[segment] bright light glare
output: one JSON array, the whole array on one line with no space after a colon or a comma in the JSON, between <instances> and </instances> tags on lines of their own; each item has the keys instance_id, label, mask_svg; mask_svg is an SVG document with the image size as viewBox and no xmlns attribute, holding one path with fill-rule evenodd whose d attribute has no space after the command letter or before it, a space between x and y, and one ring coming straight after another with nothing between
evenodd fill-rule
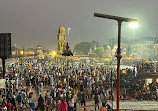
<instances>
[{"instance_id":1,"label":"bright light glare","mask_svg":"<svg viewBox=\"0 0 158 111\"><path fill-rule=\"evenodd\" d=\"M139 28L138 27L138 26L137 22L131 22L130 24L129 22L129 27L133 29Z\"/></svg>"},{"instance_id":2,"label":"bright light glare","mask_svg":"<svg viewBox=\"0 0 158 111\"><path fill-rule=\"evenodd\" d=\"M56 55L56 52L54 51L51 53L54 55Z\"/></svg>"},{"instance_id":3,"label":"bright light glare","mask_svg":"<svg viewBox=\"0 0 158 111\"><path fill-rule=\"evenodd\" d=\"M23 51L19 52L22 54L23 54Z\"/></svg>"}]
</instances>

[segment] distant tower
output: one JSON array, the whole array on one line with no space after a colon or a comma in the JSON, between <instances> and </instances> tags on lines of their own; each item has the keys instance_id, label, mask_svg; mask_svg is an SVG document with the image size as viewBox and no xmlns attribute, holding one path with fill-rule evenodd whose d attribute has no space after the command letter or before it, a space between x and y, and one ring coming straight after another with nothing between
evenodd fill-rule
<instances>
[{"instance_id":1,"label":"distant tower","mask_svg":"<svg viewBox=\"0 0 158 111\"><path fill-rule=\"evenodd\" d=\"M43 50L42 52L42 48L39 44L37 47L37 52L39 60L40 59L44 59Z\"/></svg>"},{"instance_id":2,"label":"distant tower","mask_svg":"<svg viewBox=\"0 0 158 111\"><path fill-rule=\"evenodd\" d=\"M61 54L62 54L65 47L66 38L65 29L64 27L60 27L59 29L58 36L58 53Z\"/></svg>"},{"instance_id":3,"label":"distant tower","mask_svg":"<svg viewBox=\"0 0 158 111\"><path fill-rule=\"evenodd\" d=\"M37 49L38 55L41 51L42 53L42 48L39 44L37 47Z\"/></svg>"},{"instance_id":4,"label":"distant tower","mask_svg":"<svg viewBox=\"0 0 158 111\"><path fill-rule=\"evenodd\" d=\"M89 55L93 54L93 52L91 48L90 49L88 53Z\"/></svg>"}]
</instances>

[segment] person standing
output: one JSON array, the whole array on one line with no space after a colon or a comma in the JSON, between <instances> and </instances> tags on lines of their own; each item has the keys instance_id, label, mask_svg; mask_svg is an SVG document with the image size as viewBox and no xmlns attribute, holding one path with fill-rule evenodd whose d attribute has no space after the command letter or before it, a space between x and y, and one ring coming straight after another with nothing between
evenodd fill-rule
<instances>
[{"instance_id":1,"label":"person standing","mask_svg":"<svg viewBox=\"0 0 158 111\"><path fill-rule=\"evenodd\" d=\"M18 89L19 79L20 78L16 77L16 83L15 81L16 86L17 91Z\"/></svg>"},{"instance_id":2,"label":"person standing","mask_svg":"<svg viewBox=\"0 0 158 111\"><path fill-rule=\"evenodd\" d=\"M5 100L4 99L0 107L1 109L1 111L7 111L7 107L6 106L7 104Z\"/></svg>"},{"instance_id":3,"label":"person standing","mask_svg":"<svg viewBox=\"0 0 158 111\"><path fill-rule=\"evenodd\" d=\"M104 93L102 92L100 95L100 99L103 105L104 104L106 103L106 97Z\"/></svg>"},{"instance_id":4,"label":"person standing","mask_svg":"<svg viewBox=\"0 0 158 111\"><path fill-rule=\"evenodd\" d=\"M82 92L81 97L81 107L84 103L84 106L86 106L86 96L84 92Z\"/></svg>"},{"instance_id":5,"label":"person standing","mask_svg":"<svg viewBox=\"0 0 158 111\"><path fill-rule=\"evenodd\" d=\"M24 90L22 90L22 95L21 93L22 99L22 106L24 106L24 104L27 108L26 101L26 94Z\"/></svg>"},{"instance_id":6,"label":"person standing","mask_svg":"<svg viewBox=\"0 0 158 111\"><path fill-rule=\"evenodd\" d=\"M99 110L99 100L98 93L95 93L94 99L95 103L95 111L96 111L96 110L97 105Z\"/></svg>"},{"instance_id":7,"label":"person standing","mask_svg":"<svg viewBox=\"0 0 158 111\"><path fill-rule=\"evenodd\" d=\"M21 109L22 109L22 97L20 92L17 97L18 104Z\"/></svg>"},{"instance_id":8,"label":"person standing","mask_svg":"<svg viewBox=\"0 0 158 111\"><path fill-rule=\"evenodd\" d=\"M48 95L49 90L48 90L45 96L45 103L47 103L48 96L49 94Z\"/></svg>"},{"instance_id":9,"label":"person standing","mask_svg":"<svg viewBox=\"0 0 158 111\"><path fill-rule=\"evenodd\" d=\"M18 110L17 109L16 106L16 102L15 97L16 99L15 92L13 92L13 96L11 98L11 104L12 102L11 111L15 110L14 111Z\"/></svg>"},{"instance_id":10,"label":"person standing","mask_svg":"<svg viewBox=\"0 0 158 111\"><path fill-rule=\"evenodd\" d=\"M52 97L49 95L48 95L46 103L47 105L47 111L49 111L49 109L51 109L53 103L52 102Z\"/></svg>"},{"instance_id":11,"label":"person standing","mask_svg":"<svg viewBox=\"0 0 158 111\"><path fill-rule=\"evenodd\" d=\"M77 98L76 91L73 97L74 99L74 111L78 110L77 109Z\"/></svg>"},{"instance_id":12,"label":"person standing","mask_svg":"<svg viewBox=\"0 0 158 111\"><path fill-rule=\"evenodd\" d=\"M62 101L60 104L60 111L68 111L68 107L67 102L64 102L63 98Z\"/></svg>"},{"instance_id":13,"label":"person standing","mask_svg":"<svg viewBox=\"0 0 158 111\"><path fill-rule=\"evenodd\" d=\"M7 105L6 106L8 111L11 111L11 103L7 103Z\"/></svg>"},{"instance_id":14,"label":"person standing","mask_svg":"<svg viewBox=\"0 0 158 111\"><path fill-rule=\"evenodd\" d=\"M57 110L58 111L60 111L60 107L61 101L59 99L57 102L57 108L56 106Z\"/></svg>"},{"instance_id":15,"label":"person standing","mask_svg":"<svg viewBox=\"0 0 158 111\"><path fill-rule=\"evenodd\" d=\"M43 90L43 82L41 80L40 87L40 92L44 91Z\"/></svg>"},{"instance_id":16,"label":"person standing","mask_svg":"<svg viewBox=\"0 0 158 111\"><path fill-rule=\"evenodd\" d=\"M38 104L37 108L41 111L44 111L44 101L41 94L40 95L40 96L38 100Z\"/></svg>"},{"instance_id":17,"label":"person standing","mask_svg":"<svg viewBox=\"0 0 158 111\"><path fill-rule=\"evenodd\" d=\"M80 86L80 91L83 92L84 88L83 82Z\"/></svg>"},{"instance_id":18,"label":"person standing","mask_svg":"<svg viewBox=\"0 0 158 111\"><path fill-rule=\"evenodd\" d=\"M69 101L69 111L74 111L74 98L71 97Z\"/></svg>"},{"instance_id":19,"label":"person standing","mask_svg":"<svg viewBox=\"0 0 158 111\"><path fill-rule=\"evenodd\" d=\"M81 105L81 92L79 90L77 96L79 105Z\"/></svg>"}]
</instances>

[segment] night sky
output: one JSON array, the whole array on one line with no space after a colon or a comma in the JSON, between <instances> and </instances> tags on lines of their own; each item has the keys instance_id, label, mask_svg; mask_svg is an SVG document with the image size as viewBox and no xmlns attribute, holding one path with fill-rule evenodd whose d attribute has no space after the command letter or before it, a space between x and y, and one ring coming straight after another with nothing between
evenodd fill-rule
<instances>
[{"instance_id":1,"label":"night sky","mask_svg":"<svg viewBox=\"0 0 158 111\"><path fill-rule=\"evenodd\" d=\"M44 48L55 49L57 42L58 27L63 26L66 28L66 33L68 28L71 28L69 41L70 47L74 47L78 43L86 41L86 42L94 40L98 41L101 45L106 44L110 38L117 38L117 22L115 21L99 18L94 17L94 12L125 17L134 18L138 19L138 23L139 25L138 29L134 29L134 38L150 36L155 37L158 33L158 0L0 0L0 32L12 32L12 45L15 45L20 48L24 47L28 48L31 47L35 47L40 44ZM129 28L127 23L122 23L122 37L130 39L132 38L133 30Z\"/></svg>"}]
</instances>

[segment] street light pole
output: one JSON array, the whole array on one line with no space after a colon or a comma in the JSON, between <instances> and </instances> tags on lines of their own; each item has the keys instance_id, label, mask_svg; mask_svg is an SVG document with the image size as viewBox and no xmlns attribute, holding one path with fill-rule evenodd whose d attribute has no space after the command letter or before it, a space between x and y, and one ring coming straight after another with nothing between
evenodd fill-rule
<instances>
[{"instance_id":1,"label":"street light pole","mask_svg":"<svg viewBox=\"0 0 158 111\"><path fill-rule=\"evenodd\" d=\"M112 111L113 109L113 71L111 69L111 90L112 102Z\"/></svg>"},{"instance_id":2,"label":"street light pole","mask_svg":"<svg viewBox=\"0 0 158 111\"><path fill-rule=\"evenodd\" d=\"M117 60L117 111L119 111L119 101L120 87L120 61L122 57L121 54L121 47L120 49L121 43L121 23L124 22L138 21L135 19L128 18L115 16L111 15L108 15L96 13L94 13L95 18L96 17L100 17L103 18L116 20L118 23L118 43L117 56L116 54Z\"/></svg>"},{"instance_id":3,"label":"street light pole","mask_svg":"<svg viewBox=\"0 0 158 111\"><path fill-rule=\"evenodd\" d=\"M122 21L118 21L118 46L117 53L116 58L117 56L117 111L119 111L119 102L120 88L120 61L122 57L121 54L121 47L120 49L121 41L121 25Z\"/></svg>"}]
</instances>

